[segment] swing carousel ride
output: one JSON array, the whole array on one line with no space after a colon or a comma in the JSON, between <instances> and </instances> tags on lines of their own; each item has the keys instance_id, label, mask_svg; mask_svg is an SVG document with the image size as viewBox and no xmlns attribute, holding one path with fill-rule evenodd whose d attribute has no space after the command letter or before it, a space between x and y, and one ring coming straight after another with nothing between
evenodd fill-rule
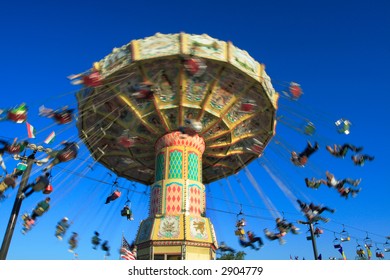
<instances>
[{"instance_id":1,"label":"swing carousel ride","mask_svg":"<svg viewBox=\"0 0 390 280\"><path fill-rule=\"evenodd\" d=\"M205 35L175 34L158 34L131 42L113 51L85 72L68 77L72 84L82 86L77 93L78 113L73 115L74 109L67 106L53 109L40 105L38 117L52 118L56 125L67 126L57 133L61 135L76 118L78 131L72 132L72 136L61 142L62 149L44 147L19 138L0 140L0 165L7 175L5 162L11 158L20 161L11 173L0 184L0 202L9 196L3 194L27 169L27 151L39 155L33 164L46 167L40 171L49 172L60 163L78 158L77 166L70 169L59 167L60 171L69 172L65 180L74 174L81 178L98 162L111 171L103 177L117 174L109 196L104 195L106 205L122 196L120 189L127 190L127 200L120 214L129 221L134 221L130 197L138 192L143 205L148 204L143 195L150 194L148 216L141 221L131 251L136 250L132 257L143 260L204 260L216 259L217 255L235 251L223 242L218 244L213 225L206 213L206 188L208 184L226 179L229 189L234 193L227 178L234 177L241 192L251 200L242 181L236 175L243 170L253 190L259 195L276 224L276 231L264 229L266 240L278 240L282 246L285 242L284 237L289 231L298 235L299 231L272 203L247 167L256 160L291 202L308 219L297 223L310 225L305 238L312 242L316 260L315 239L331 230L318 225L319 221L327 223L330 219L319 215L324 211L335 212L330 208L311 203L302 191L294 188L290 179L283 178L284 172L264 155L265 148L282 158L298 172L306 166L320 176L308 157L319 149L318 141L326 146L327 153L336 158L343 158L348 151L356 153L363 148L347 144L337 146L333 140L322 139L315 124L322 123L335 126L338 134L349 135L352 123L346 119L324 119L318 114L309 118L291 110L300 105L297 101L303 93L299 83L272 81L266 73L264 65L257 62L246 52L229 43ZM325 171L326 180L313 178L305 172L303 182L307 188L316 190L323 184L337 191L341 197L356 196L360 179L345 179L334 185L330 184L335 175ZM223 212L236 215L236 234L241 247L258 250L264 245L261 239L245 228L246 224L245 215L240 201L234 201L242 207L239 213ZM390 252L388 236L385 243L374 242L368 236L363 240L357 241L356 259L371 259L373 243L377 259L384 259L384 252ZM35 128L27 120L27 104L0 110L0 120L26 124L29 138L35 138ZM295 144L274 133L277 122L311 139L302 153L295 153ZM352 239L343 226L343 232L334 231L333 247L346 259L342 244ZM110 211L98 226L103 235L109 228L105 222L113 217ZM130 188L119 186L118 178L126 178L134 190L129 198ZM297 106L285 105L272 85L283 85L280 97ZM65 215L77 217L89 204L82 200L83 207ZM92 188L87 192L89 201L93 201L99 190ZM375 157L363 154L363 161L353 163L360 166ZM56 135L54 131L44 140L45 145L53 142ZM85 159L79 150L79 143L83 141L88 150L83 149L82 153L90 154ZM77 246L77 234L69 243L72 253ZM95 230L94 250L100 243L99 232ZM71 191L69 187L62 192L56 192L57 200ZM24 234L31 229L22 214ZM136 191L136 182L145 185L145 192ZM102 250L109 256L109 245L102 242ZM41 191L49 195L53 190L50 180L49 188ZM26 199L19 193L16 200ZM104 178L95 181L108 184ZM84 166L82 172L72 172ZM2 257L6 257L6 250L2 250ZM142 207L135 207L138 211L143 212ZM87 163L92 157L94 163ZM11 238L3 238L7 243ZM258 241L259 247L252 245Z\"/></svg>"},{"instance_id":2,"label":"swing carousel ride","mask_svg":"<svg viewBox=\"0 0 390 280\"><path fill-rule=\"evenodd\" d=\"M263 65L254 60L248 53L236 47L230 42L219 41L206 35L174 34L158 34L144 39L134 40L112 52L94 65L94 70L99 72L99 82L85 87L77 94L79 114L78 123L79 135L95 159L120 177L150 186L149 216L141 222L136 239L138 250L138 259L161 259L168 253L172 259L214 259L218 245L212 223L205 215L205 185L236 173L261 155L275 133L277 103L279 95L275 91Z\"/></svg>"}]
</instances>

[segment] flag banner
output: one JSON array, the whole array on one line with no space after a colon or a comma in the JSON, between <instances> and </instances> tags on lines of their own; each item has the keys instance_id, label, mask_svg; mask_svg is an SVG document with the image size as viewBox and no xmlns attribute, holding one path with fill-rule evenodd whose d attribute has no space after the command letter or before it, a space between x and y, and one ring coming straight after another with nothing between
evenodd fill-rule
<instances>
[{"instance_id":1,"label":"flag banner","mask_svg":"<svg viewBox=\"0 0 390 280\"><path fill-rule=\"evenodd\" d=\"M136 253L129 247L131 247L129 243L127 241L123 235L122 239L122 243L120 251L120 255L121 259L130 260L135 260L136 258Z\"/></svg>"},{"instance_id":2,"label":"flag banner","mask_svg":"<svg viewBox=\"0 0 390 280\"><path fill-rule=\"evenodd\" d=\"M344 260L347 260L347 258L345 254L341 245L342 244L336 244L335 243L334 248L338 249L338 250L342 256Z\"/></svg>"},{"instance_id":3,"label":"flag banner","mask_svg":"<svg viewBox=\"0 0 390 280\"><path fill-rule=\"evenodd\" d=\"M35 138L36 131L34 127L30 124L27 121L26 123L28 134L28 138Z\"/></svg>"},{"instance_id":4,"label":"flag banner","mask_svg":"<svg viewBox=\"0 0 390 280\"><path fill-rule=\"evenodd\" d=\"M50 144L54 142L55 138L55 136L56 136L54 131L50 133L50 134L44 141L45 144Z\"/></svg>"}]
</instances>

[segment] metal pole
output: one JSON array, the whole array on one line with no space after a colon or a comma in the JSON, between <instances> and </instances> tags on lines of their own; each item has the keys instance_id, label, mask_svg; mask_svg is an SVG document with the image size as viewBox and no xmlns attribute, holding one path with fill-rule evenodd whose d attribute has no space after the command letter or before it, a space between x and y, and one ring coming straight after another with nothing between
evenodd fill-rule
<instances>
[{"instance_id":1,"label":"metal pole","mask_svg":"<svg viewBox=\"0 0 390 280\"><path fill-rule=\"evenodd\" d=\"M27 184L35 158L36 150L34 150L32 154L27 158L27 167L23 174L21 182L19 186L18 192L16 196L12 211L9 220L8 224L3 240L0 252L0 260L5 260L7 256L8 251L11 241L16 223L17 218L20 210L23 198L19 198L23 190Z\"/></svg>"},{"instance_id":2,"label":"metal pole","mask_svg":"<svg viewBox=\"0 0 390 280\"><path fill-rule=\"evenodd\" d=\"M314 259L317 260L318 260L318 255L317 250L315 237L314 232L314 228L312 223L309 223L311 236L313 249L314 255Z\"/></svg>"}]
</instances>

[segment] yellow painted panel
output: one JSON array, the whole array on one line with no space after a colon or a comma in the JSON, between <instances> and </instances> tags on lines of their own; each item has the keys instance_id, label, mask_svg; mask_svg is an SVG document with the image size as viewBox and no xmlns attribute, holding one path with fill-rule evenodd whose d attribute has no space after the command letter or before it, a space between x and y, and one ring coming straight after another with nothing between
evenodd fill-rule
<instances>
[{"instance_id":1,"label":"yellow painted panel","mask_svg":"<svg viewBox=\"0 0 390 280\"><path fill-rule=\"evenodd\" d=\"M187 246L186 249L186 259L191 260L209 260L211 259L210 254L210 248L195 247L191 247Z\"/></svg>"},{"instance_id":2,"label":"yellow painted panel","mask_svg":"<svg viewBox=\"0 0 390 280\"><path fill-rule=\"evenodd\" d=\"M154 228L152 236L152 240L183 240L184 238L183 221L183 215L177 215L175 216L164 216L160 218L155 220Z\"/></svg>"},{"instance_id":3,"label":"yellow painted panel","mask_svg":"<svg viewBox=\"0 0 390 280\"><path fill-rule=\"evenodd\" d=\"M153 250L154 254L164 254L177 253L181 254L181 246L161 246L157 247L153 247Z\"/></svg>"},{"instance_id":4,"label":"yellow painted panel","mask_svg":"<svg viewBox=\"0 0 390 280\"><path fill-rule=\"evenodd\" d=\"M213 242L212 237L212 233L209 224L210 222L208 218L192 216L187 216L186 229L186 240L194 241L199 242L211 243Z\"/></svg>"}]
</instances>

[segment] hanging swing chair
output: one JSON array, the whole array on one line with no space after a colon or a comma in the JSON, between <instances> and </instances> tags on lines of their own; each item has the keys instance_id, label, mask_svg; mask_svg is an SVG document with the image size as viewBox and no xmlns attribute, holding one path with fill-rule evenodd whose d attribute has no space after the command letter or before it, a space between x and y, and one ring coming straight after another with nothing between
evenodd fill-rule
<instances>
[{"instance_id":1,"label":"hanging swing chair","mask_svg":"<svg viewBox=\"0 0 390 280\"><path fill-rule=\"evenodd\" d=\"M25 104L23 103L18 107L8 110L7 115L7 119L16 123L24 123L27 119L27 108Z\"/></svg>"},{"instance_id":2,"label":"hanging swing chair","mask_svg":"<svg viewBox=\"0 0 390 280\"><path fill-rule=\"evenodd\" d=\"M42 194L49 194L53 191L53 187L51 183L52 179L51 181L52 176L50 172L49 179L49 184L44 188L42 192L44 193Z\"/></svg>"},{"instance_id":3,"label":"hanging swing chair","mask_svg":"<svg viewBox=\"0 0 390 280\"><path fill-rule=\"evenodd\" d=\"M237 215L236 218L236 228L235 235L237 236L241 236L245 235L245 232L244 228L246 225L245 215L242 211L242 207L240 211Z\"/></svg>"},{"instance_id":4,"label":"hanging swing chair","mask_svg":"<svg viewBox=\"0 0 390 280\"><path fill-rule=\"evenodd\" d=\"M373 243L372 239L370 238L369 237L367 232L367 235L365 239L363 240L366 247L371 248Z\"/></svg>"},{"instance_id":5,"label":"hanging swing chair","mask_svg":"<svg viewBox=\"0 0 390 280\"><path fill-rule=\"evenodd\" d=\"M319 227L316 227L314 231L314 235L315 234L317 238L321 236L320 235L324 233L323 229Z\"/></svg>"},{"instance_id":6,"label":"hanging swing chair","mask_svg":"<svg viewBox=\"0 0 390 280\"><path fill-rule=\"evenodd\" d=\"M250 99L249 99L242 101L240 108L240 112L247 113L253 113L255 110L257 106L255 101Z\"/></svg>"},{"instance_id":7,"label":"hanging swing chair","mask_svg":"<svg viewBox=\"0 0 390 280\"><path fill-rule=\"evenodd\" d=\"M27 163L23 162L21 162L17 164L16 168L15 175L20 176L24 173L23 172L27 169Z\"/></svg>"},{"instance_id":8,"label":"hanging swing chair","mask_svg":"<svg viewBox=\"0 0 390 280\"><path fill-rule=\"evenodd\" d=\"M100 235L99 232L95 231L94 230L94 235L91 240L91 241L93 245L93 249L95 249L96 250L98 245L100 245L100 242L101 240L99 236Z\"/></svg>"},{"instance_id":9,"label":"hanging swing chair","mask_svg":"<svg viewBox=\"0 0 390 280\"><path fill-rule=\"evenodd\" d=\"M184 60L184 66L188 74L196 78L198 78L202 76L205 72L207 68L207 67L203 59L194 56L190 56Z\"/></svg>"},{"instance_id":10,"label":"hanging swing chair","mask_svg":"<svg viewBox=\"0 0 390 280\"><path fill-rule=\"evenodd\" d=\"M121 192L120 192L118 183L118 179L117 177L113 183L112 188L116 188L106 199L105 205L106 204L107 204L117 199L121 196Z\"/></svg>"},{"instance_id":11,"label":"hanging swing chair","mask_svg":"<svg viewBox=\"0 0 390 280\"><path fill-rule=\"evenodd\" d=\"M305 123L303 130L304 134L311 136L315 134L316 128L314 124L312 122L308 121L309 122Z\"/></svg>"},{"instance_id":12,"label":"hanging swing chair","mask_svg":"<svg viewBox=\"0 0 390 280\"><path fill-rule=\"evenodd\" d=\"M121 211L121 216L123 217L127 217L127 220L131 220L130 221L134 220L132 213L131 206L131 202L128 196L128 192L127 195L127 201L126 201L124 206Z\"/></svg>"},{"instance_id":13,"label":"hanging swing chair","mask_svg":"<svg viewBox=\"0 0 390 280\"><path fill-rule=\"evenodd\" d=\"M384 259L384 254L381 249L377 247L376 250L376 258L381 260Z\"/></svg>"},{"instance_id":14,"label":"hanging swing chair","mask_svg":"<svg viewBox=\"0 0 390 280\"><path fill-rule=\"evenodd\" d=\"M51 184L50 184L43 190L43 194L50 194L53 190L53 188Z\"/></svg>"},{"instance_id":15,"label":"hanging swing chair","mask_svg":"<svg viewBox=\"0 0 390 280\"><path fill-rule=\"evenodd\" d=\"M390 252L390 244L388 240L386 240L386 242L384 244L384 252Z\"/></svg>"},{"instance_id":16,"label":"hanging swing chair","mask_svg":"<svg viewBox=\"0 0 390 280\"><path fill-rule=\"evenodd\" d=\"M60 151L58 155L58 160L59 158L60 162L67 162L73 159L77 156L77 152L78 147L77 144L74 144Z\"/></svg>"},{"instance_id":17,"label":"hanging swing chair","mask_svg":"<svg viewBox=\"0 0 390 280\"><path fill-rule=\"evenodd\" d=\"M341 119L340 119L336 121L335 124L337 128L337 132L341 134L346 134L347 136L350 132L350 128L352 124L349 120Z\"/></svg>"},{"instance_id":18,"label":"hanging swing chair","mask_svg":"<svg viewBox=\"0 0 390 280\"><path fill-rule=\"evenodd\" d=\"M358 243L356 244L358 244L356 248L356 253L357 255L355 259L366 259L365 251L363 247Z\"/></svg>"},{"instance_id":19,"label":"hanging swing chair","mask_svg":"<svg viewBox=\"0 0 390 280\"><path fill-rule=\"evenodd\" d=\"M334 233L335 239L333 240L333 244L336 249L338 247L341 246L341 241L338 237L337 239L336 233Z\"/></svg>"},{"instance_id":20,"label":"hanging swing chair","mask_svg":"<svg viewBox=\"0 0 390 280\"><path fill-rule=\"evenodd\" d=\"M281 92L284 94L290 99L295 101L298 100L303 93L301 86L298 83L292 82L289 83L288 91L284 90Z\"/></svg>"},{"instance_id":21,"label":"hanging swing chair","mask_svg":"<svg viewBox=\"0 0 390 280\"><path fill-rule=\"evenodd\" d=\"M54 114L53 118L54 118L57 124L67 124L71 122L72 122L72 114L74 110L75 109L64 109L60 111L55 113Z\"/></svg>"},{"instance_id":22,"label":"hanging swing chair","mask_svg":"<svg viewBox=\"0 0 390 280\"><path fill-rule=\"evenodd\" d=\"M346 231L344 226L343 224L343 229L341 233L340 234L340 238L341 242L345 242L350 241L351 238L350 237L348 231Z\"/></svg>"}]
</instances>

